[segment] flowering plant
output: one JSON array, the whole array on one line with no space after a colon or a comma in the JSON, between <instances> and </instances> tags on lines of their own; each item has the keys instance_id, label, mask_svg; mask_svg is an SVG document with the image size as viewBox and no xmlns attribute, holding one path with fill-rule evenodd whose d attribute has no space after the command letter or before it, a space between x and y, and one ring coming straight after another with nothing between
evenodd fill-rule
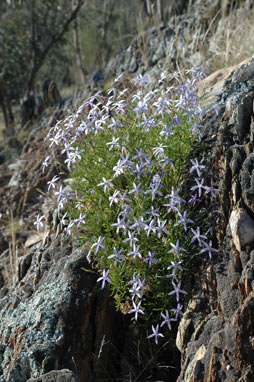
<instances>
[{"instance_id":1,"label":"flowering plant","mask_svg":"<svg viewBox=\"0 0 254 382\"><path fill-rule=\"evenodd\" d=\"M146 75L135 78L131 87L120 90L116 83L123 80L117 78L107 94L99 92L81 105L76 113L59 122L50 132L49 137L52 145L63 146L62 153L66 155L65 163L71 172L73 193L70 198L66 189L61 185L56 189L59 180L56 176L48 185L56 195L60 212L66 207L68 212L63 214L61 222L67 234L78 232L81 244L86 243L89 247L87 258L91 265L102 275L97 279L101 284L101 288L110 287L118 309L133 316L135 322L141 317L154 323L152 333L147 338L153 338L158 344L158 338L165 336L158 331L165 327L171 328L171 324L183 315L181 297L187 293L181 286L181 274L190 245L200 248L199 253L208 253L209 259L216 250L212 244L189 217L189 210L200 202L204 194L210 193L215 196L216 189L206 186L202 174L204 167L197 159L191 159L190 173L194 175L195 182L187 199L181 195L179 184L188 157L194 144L202 139L202 120L208 111L200 107L195 86L202 76L202 70L195 68L185 72L185 79L178 72L171 75L163 73L158 81L152 83ZM41 219L37 217L36 226L41 227ZM49 157L46 157L43 169L48 165Z\"/></svg>"}]
</instances>

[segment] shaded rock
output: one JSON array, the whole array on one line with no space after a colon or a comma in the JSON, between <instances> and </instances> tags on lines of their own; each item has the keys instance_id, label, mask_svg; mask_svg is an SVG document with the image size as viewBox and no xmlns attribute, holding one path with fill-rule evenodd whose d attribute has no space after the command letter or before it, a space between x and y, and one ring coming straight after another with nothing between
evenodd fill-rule
<instances>
[{"instance_id":1,"label":"shaded rock","mask_svg":"<svg viewBox=\"0 0 254 382\"><path fill-rule=\"evenodd\" d=\"M213 127L207 130L203 141L214 145L213 141L208 139L216 131L216 149L210 148L213 153L209 175L213 181L219 184L220 192L218 200L214 204L213 208L220 212L221 217L216 230L219 247L219 255L212 261L212 272L200 272L200 278L196 278L196 282L192 294L194 299L206 301L208 313L205 317L203 309L200 313L187 307L188 315L179 326L180 347L182 354L182 368L177 382L201 381L205 382L218 381L223 382L254 381L254 349L253 330L254 326L253 305L254 270L253 266L254 232L253 178L253 154L252 123L253 115L252 94L254 86L253 80L254 60L234 71L224 85L223 92L219 97L221 107L218 119L213 121ZM201 359L195 358L199 351L203 354ZM198 328L197 334L193 331L189 331L191 327Z\"/></svg>"},{"instance_id":2,"label":"shaded rock","mask_svg":"<svg viewBox=\"0 0 254 382\"><path fill-rule=\"evenodd\" d=\"M42 376L38 378L31 378L25 382L78 382L78 378L77 377L74 373L70 371L65 369L66 370L54 370L50 372L45 374Z\"/></svg>"},{"instance_id":3,"label":"shaded rock","mask_svg":"<svg viewBox=\"0 0 254 382\"><path fill-rule=\"evenodd\" d=\"M243 139L249 132L250 134L251 117L253 116L253 98L249 95L244 98L242 103L238 106L238 124L236 127L237 132L240 139Z\"/></svg>"}]
</instances>

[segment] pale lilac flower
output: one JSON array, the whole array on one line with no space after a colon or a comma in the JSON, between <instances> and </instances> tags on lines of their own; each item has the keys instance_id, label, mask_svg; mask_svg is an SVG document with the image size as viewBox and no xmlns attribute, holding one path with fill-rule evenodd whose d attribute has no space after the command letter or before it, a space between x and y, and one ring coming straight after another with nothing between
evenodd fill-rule
<instances>
[{"instance_id":1,"label":"pale lilac flower","mask_svg":"<svg viewBox=\"0 0 254 382\"><path fill-rule=\"evenodd\" d=\"M140 126L144 126L145 130L145 132L149 132L149 130L151 127L155 128L156 126L154 122L155 122L153 117L148 117L148 119L144 113L143 116L143 120L145 120L137 125Z\"/></svg>"},{"instance_id":2,"label":"pale lilac flower","mask_svg":"<svg viewBox=\"0 0 254 382\"><path fill-rule=\"evenodd\" d=\"M44 174L45 168L49 166L49 163L48 162L51 157L49 156L47 156L42 164L42 171Z\"/></svg>"},{"instance_id":3,"label":"pale lilac flower","mask_svg":"<svg viewBox=\"0 0 254 382\"><path fill-rule=\"evenodd\" d=\"M110 258L114 258L114 263L115 267L117 264L117 260L121 260L126 261L126 260L121 254L123 250L123 248L121 248L121 249L117 251L115 247L113 249L113 254L107 257Z\"/></svg>"},{"instance_id":4,"label":"pale lilac flower","mask_svg":"<svg viewBox=\"0 0 254 382\"><path fill-rule=\"evenodd\" d=\"M151 220L152 219L157 217L158 219L160 216L159 212L158 214L159 208L154 209L154 207L152 206L150 211L145 212L145 214L150 216Z\"/></svg>"},{"instance_id":5,"label":"pale lilac flower","mask_svg":"<svg viewBox=\"0 0 254 382\"><path fill-rule=\"evenodd\" d=\"M159 97L157 103L156 101L153 105L157 107L155 113L159 115L159 113L164 120L165 113L169 114L170 112L169 108L169 104L170 102L168 98L165 98Z\"/></svg>"},{"instance_id":6,"label":"pale lilac flower","mask_svg":"<svg viewBox=\"0 0 254 382\"><path fill-rule=\"evenodd\" d=\"M71 235L71 231L74 224L73 220L72 222L71 220L66 228L65 226L64 232L65 230L65 235L66 237Z\"/></svg>"},{"instance_id":7,"label":"pale lilac flower","mask_svg":"<svg viewBox=\"0 0 254 382\"><path fill-rule=\"evenodd\" d=\"M163 204L164 207L168 207L167 212L168 213L170 213L172 210L176 212L179 212L179 201L178 203L175 199L171 199L169 203L165 204Z\"/></svg>"},{"instance_id":8,"label":"pale lilac flower","mask_svg":"<svg viewBox=\"0 0 254 382\"><path fill-rule=\"evenodd\" d=\"M110 146L109 151L111 151L115 146L115 148L119 148L120 147L119 143L117 143L120 138L118 137L119 138L112 137L112 141L105 144L109 146Z\"/></svg>"},{"instance_id":9,"label":"pale lilac flower","mask_svg":"<svg viewBox=\"0 0 254 382\"><path fill-rule=\"evenodd\" d=\"M178 302L176 310L175 308L169 310L175 313L175 317L174 320L176 321L178 318L179 314L183 316L183 312L181 310L183 306L179 303Z\"/></svg>"},{"instance_id":10,"label":"pale lilac flower","mask_svg":"<svg viewBox=\"0 0 254 382\"><path fill-rule=\"evenodd\" d=\"M130 193L128 194L135 193L135 195L137 198L139 193L144 193L144 191L142 191L140 187L141 185L141 183L139 183L136 187L136 185L133 181L133 186L134 188L128 192Z\"/></svg>"},{"instance_id":11,"label":"pale lilac flower","mask_svg":"<svg viewBox=\"0 0 254 382\"><path fill-rule=\"evenodd\" d=\"M161 315L164 319L161 324L160 327L163 327L166 323L168 326L169 330L171 330L171 322L175 320L174 319L169 317L169 313L167 309L166 311L166 314L161 313Z\"/></svg>"},{"instance_id":12,"label":"pale lilac flower","mask_svg":"<svg viewBox=\"0 0 254 382\"><path fill-rule=\"evenodd\" d=\"M161 333L159 333L159 326L158 323L155 329L153 325L152 324L152 329L153 333L147 337L148 339L154 337L155 337L155 342L157 346L158 342L158 337L163 337L165 336Z\"/></svg>"},{"instance_id":13,"label":"pale lilac flower","mask_svg":"<svg viewBox=\"0 0 254 382\"><path fill-rule=\"evenodd\" d=\"M193 220L189 219L188 220L186 215L187 213L185 210L183 216L178 210L178 215L179 219L175 224L176 226L180 224L183 224L185 232L186 230L187 232L187 223L194 223Z\"/></svg>"},{"instance_id":14,"label":"pale lilac flower","mask_svg":"<svg viewBox=\"0 0 254 382\"><path fill-rule=\"evenodd\" d=\"M99 278L98 277L97 282L102 281L102 285L101 289L103 289L105 285L105 283L106 281L110 283L111 283L111 280L107 277L109 273L109 269L108 271L103 270L103 274L102 277Z\"/></svg>"},{"instance_id":15,"label":"pale lilac flower","mask_svg":"<svg viewBox=\"0 0 254 382\"><path fill-rule=\"evenodd\" d=\"M155 221L156 220L152 219L149 224L150 225L146 225L144 229L147 231L147 238L150 234L152 230L153 233L156 233L156 227L154 226L155 222Z\"/></svg>"},{"instance_id":16,"label":"pale lilac flower","mask_svg":"<svg viewBox=\"0 0 254 382\"><path fill-rule=\"evenodd\" d=\"M128 311L129 314L134 313L135 313L135 319L137 322L138 315L139 313L144 314L144 313L145 312L140 309L141 301L137 304L133 301L132 300L133 306L134 308Z\"/></svg>"},{"instance_id":17,"label":"pale lilac flower","mask_svg":"<svg viewBox=\"0 0 254 382\"><path fill-rule=\"evenodd\" d=\"M72 153L69 152L67 155L67 159L64 161L67 165L68 170L71 171L71 165L76 163L76 160Z\"/></svg>"},{"instance_id":18,"label":"pale lilac flower","mask_svg":"<svg viewBox=\"0 0 254 382\"><path fill-rule=\"evenodd\" d=\"M198 178L195 178L196 186L191 187L191 190L195 191L193 190L198 189L198 195L200 198L202 190L202 189L206 190L206 188L204 185L203 187L204 179L203 177L200 181Z\"/></svg>"},{"instance_id":19,"label":"pale lilac flower","mask_svg":"<svg viewBox=\"0 0 254 382\"><path fill-rule=\"evenodd\" d=\"M116 114L124 114L126 113L125 108L127 106L126 102L125 104L123 100L121 101L120 101L114 104Z\"/></svg>"},{"instance_id":20,"label":"pale lilac flower","mask_svg":"<svg viewBox=\"0 0 254 382\"><path fill-rule=\"evenodd\" d=\"M141 169L145 167L142 165L136 164L135 168L136 166L135 170L132 171L131 174L137 174L137 178L139 181L141 174L146 174L146 172Z\"/></svg>"},{"instance_id":21,"label":"pale lilac flower","mask_svg":"<svg viewBox=\"0 0 254 382\"><path fill-rule=\"evenodd\" d=\"M153 256L155 256L154 252L148 251L148 257L143 260L144 262L148 262L149 267L153 266L152 265L152 263L158 263L158 260Z\"/></svg>"},{"instance_id":22,"label":"pale lilac flower","mask_svg":"<svg viewBox=\"0 0 254 382\"><path fill-rule=\"evenodd\" d=\"M137 246L137 248L135 242L133 245L132 251L128 252L127 255L128 256L132 256L133 260L134 261L137 256L140 258L142 258L141 254L139 252L140 245Z\"/></svg>"},{"instance_id":23,"label":"pale lilac flower","mask_svg":"<svg viewBox=\"0 0 254 382\"><path fill-rule=\"evenodd\" d=\"M99 236L98 241L91 246L90 251L95 247L95 253L96 255L99 249L100 248L105 249L105 246L101 243L104 241L105 237L103 237Z\"/></svg>"},{"instance_id":24,"label":"pale lilac flower","mask_svg":"<svg viewBox=\"0 0 254 382\"><path fill-rule=\"evenodd\" d=\"M164 156L164 149L168 147L168 146L160 144L158 147L153 148L153 154L158 158L162 158L160 157Z\"/></svg>"},{"instance_id":25,"label":"pale lilac flower","mask_svg":"<svg viewBox=\"0 0 254 382\"><path fill-rule=\"evenodd\" d=\"M46 218L45 217L44 215L40 216L41 215L37 215L36 222L35 220L34 224L36 227L37 231L39 231L41 227L42 229L44 226L43 222L42 224L42 219Z\"/></svg>"},{"instance_id":26,"label":"pale lilac flower","mask_svg":"<svg viewBox=\"0 0 254 382\"><path fill-rule=\"evenodd\" d=\"M56 174L52 179L51 181L47 182L48 186L48 192L52 186L53 189L55 189L56 185L55 183L60 179Z\"/></svg>"},{"instance_id":27,"label":"pale lilac flower","mask_svg":"<svg viewBox=\"0 0 254 382\"><path fill-rule=\"evenodd\" d=\"M210 192L212 195L212 197L216 197L216 193L219 192L219 189L213 188L214 187L205 186L206 194Z\"/></svg>"},{"instance_id":28,"label":"pale lilac flower","mask_svg":"<svg viewBox=\"0 0 254 382\"><path fill-rule=\"evenodd\" d=\"M74 147L72 147L70 143L65 142L64 145L64 149L61 150L61 154L65 154L66 152L67 156L68 156L71 150L75 150Z\"/></svg>"},{"instance_id":29,"label":"pale lilac flower","mask_svg":"<svg viewBox=\"0 0 254 382\"><path fill-rule=\"evenodd\" d=\"M121 203L121 207L124 208L126 206L126 202L131 202L131 200L126 197L128 191L126 190L123 194L119 193L119 202Z\"/></svg>"},{"instance_id":30,"label":"pale lilac flower","mask_svg":"<svg viewBox=\"0 0 254 382\"><path fill-rule=\"evenodd\" d=\"M201 165L199 164L197 159L194 160L190 160L193 165L189 171L191 174L194 170L196 171L198 176L200 177L200 170L206 167L203 165Z\"/></svg>"},{"instance_id":31,"label":"pale lilac flower","mask_svg":"<svg viewBox=\"0 0 254 382\"><path fill-rule=\"evenodd\" d=\"M172 269L172 272L170 276L168 277L172 277L175 278L177 270L181 271L184 269L179 265L183 262L181 261L180 261L176 263L173 261L171 261L171 265L166 269Z\"/></svg>"},{"instance_id":32,"label":"pale lilac flower","mask_svg":"<svg viewBox=\"0 0 254 382\"><path fill-rule=\"evenodd\" d=\"M129 281L128 284L133 285L135 283L139 283L140 281L139 276L140 278L140 274L133 273L132 280Z\"/></svg>"},{"instance_id":33,"label":"pale lilac flower","mask_svg":"<svg viewBox=\"0 0 254 382\"><path fill-rule=\"evenodd\" d=\"M147 225L144 222L144 218L142 216L137 220L134 216L134 224L129 228L133 229L136 228L138 234L140 234L140 229L145 227Z\"/></svg>"},{"instance_id":34,"label":"pale lilac flower","mask_svg":"<svg viewBox=\"0 0 254 382\"><path fill-rule=\"evenodd\" d=\"M179 294L182 293L182 294L186 294L188 293L184 290L182 290L180 289L181 285L181 281L179 281L177 285L176 285L173 280L172 283L174 290L171 292L167 294L170 295L176 294L176 296L177 302L178 302L180 298Z\"/></svg>"},{"instance_id":35,"label":"pale lilac flower","mask_svg":"<svg viewBox=\"0 0 254 382\"><path fill-rule=\"evenodd\" d=\"M143 113L147 114L149 112L147 106L147 104L146 104L141 101L139 101L138 104L138 106L132 110L135 112L136 112L138 117L140 117Z\"/></svg>"},{"instance_id":36,"label":"pale lilac flower","mask_svg":"<svg viewBox=\"0 0 254 382\"><path fill-rule=\"evenodd\" d=\"M110 226L116 227L116 231L117 235L119 233L120 229L122 229L126 230L126 223L124 219L120 219L119 216L117 219L117 223L110 224L112 225Z\"/></svg>"},{"instance_id":37,"label":"pale lilac flower","mask_svg":"<svg viewBox=\"0 0 254 382\"><path fill-rule=\"evenodd\" d=\"M116 177L123 173L124 171L124 169L123 164L121 160L118 160L117 165L113 167L113 170L115 174L114 173L114 177Z\"/></svg>"},{"instance_id":38,"label":"pale lilac flower","mask_svg":"<svg viewBox=\"0 0 254 382\"><path fill-rule=\"evenodd\" d=\"M137 99L139 102L142 98L144 94L143 95L143 91L139 90L141 91L139 91L135 94L132 96L132 100L134 103Z\"/></svg>"},{"instance_id":39,"label":"pale lilac flower","mask_svg":"<svg viewBox=\"0 0 254 382\"><path fill-rule=\"evenodd\" d=\"M106 180L105 177L102 178L103 180L104 181L96 185L100 187L101 186L103 186L104 193L106 193L106 192L109 187L113 188L114 187L112 183L111 184L112 179Z\"/></svg>"},{"instance_id":40,"label":"pale lilac flower","mask_svg":"<svg viewBox=\"0 0 254 382\"><path fill-rule=\"evenodd\" d=\"M136 148L137 156L136 154L133 158L132 156L132 160L139 159L141 166L144 162L145 159L145 162L148 157L148 155L144 153L142 148L138 150Z\"/></svg>"},{"instance_id":41,"label":"pale lilac flower","mask_svg":"<svg viewBox=\"0 0 254 382\"><path fill-rule=\"evenodd\" d=\"M196 203L201 201L201 200L197 198L197 194L192 195L191 193L191 197L188 201L189 204L193 204L194 207Z\"/></svg>"},{"instance_id":42,"label":"pale lilac flower","mask_svg":"<svg viewBox=\"0 0 254 382\"><path fill-rule=\"evenodd\" d=\"M126 239L122 241L124 242L128 242L129 241L130 248L132 248L134 243L139 240L135 237L133 236L135 236L135 232L128 231L128 236L130 236Z\"/></svg>"},{"instance_id":43,"label":"pale lilac flower","mask_svg":"<svg viewBox=\"0 0 254 382\"><path fill-rule=\"evenodd\" d=\"M140 300L142 298L143 292L141 290L141 283L137 282L135 282L132 284L132 288L129 289L129 293L130 291L132 295L132 300L136 300L135 299L137 296Z\"/></svg>"},{"instance_id":44,"label":"pale lilac flower","mask_svg":"<svg viewBox=\"0 0 254 382\"><path fill-rule=\"evenodd\" d=\"M153 184L150 184L151 189L147 190L146 193L146 194L151 193L152 197L152 201L154 201L155 197L155 195L163 196L161 195L163 194L159 191L158 190L158 186Z\"/></svg>"},{"instance_id":45,"label":"pale lilac flower","mask_svg":"<svg viewBox=\"0 0 254 382\"><path fill-rule=\"evenodd\" d=\"M112 127L114 132L116 131L118 127L122 127L123 125L118 121L120 120L115 120L112 116L111 121L113 122L107 127L111 128Z\"/></svg>"},{"instance_id":46,"label":"pale lilac flower","mask_svg":"<svg viewBox=\"0 0 254 382\"><path fill-rule=\"evenodd\" d=\"M160 238L161 238L161 233L164 232L166 234L168 234L168 229L167 231L165 227L164 227L167 222L167 220L164 220L162 223L158 217L157 222L157 228L156 226L157 233L157 237Z\"/></svg>"},{"instance_id":47,"label":"pale lilac flower","mask_svg":"<svg viewBox=\"0 0 254 382\"><path fill-rule=\"evenodd\" d=\"M121 191L115 190L113 196L110 196L109 199L110 203L110 207L111 207L113 203L118 203L119 201L119 199L118 194L120 197L120 192Z\"/></svg>"},{"instance_id":48,"label":"pale lilac flower","mask_svg":"<svg viewBox=\"0 0 254 382\"><path fill-rule=\"evenodd\" d=\"M133 80L134 84L139 86L141 87L149 83L149 80L147 75L145 74L143 77L142 74L140 74L135 78Z\"/></svg>"},{"instance_id":49,"label":"pale lilac flower","mask_svg":"<svg viewBox=\"0 0 254 382\"><path fill-rule=\"evenodd\" d=\"M60 224L62 230L63 226L67 225L67 220L65 219L67 215L67 212L65 212L65 214L61 217Z\"/></svg>"},{"instance_id":50,"label":"pale lilac flower","mask_svg":"<svg viewBox=\"0 0 254 382\"><path fill-rule=\"evenodd\" d=\"M52 147L54 145L58 146L59 144L59 139L56 135L56 137L53 137L48 140L51 141L50 147Z\"/></svg>"},{"instance_id":51,"label":"pale lilac flower","mask_svg":"<svg viewBox=\"0 0 254 382\"><path fill-rule=\"evenodd\" d=\"M211 239L208 245L207 243L203 241L202 244L203 244L205 248L202 249L200 253L208 252L209 256L209 259L211 259L212 255L213 252L217 253L218 251L217 249L213 248L212 247L212 242Z\"/></svg>"},{"instance_id":52,"label":"pale lilac flower","mask_svg":"<svg viewBox=\"0 0 254 382\"><path fill-rule=\"evenodd\" d=\"M168 214L171 210L172 209L176 211L177 213L181 206L182 201L183 202L185 202L183 199L178 196L178 194L180 190L178 188L175 192L174 187L172 187L171 191L172 192L164 197L166 198L170 198L170 203L168 204L163 204L163 206L165 206L169 207L168 212Z\"/></svg>"},{"instance_id":53,"label":"pale lilac flower","mask_svg":"<svg viewBox=\"0 0 254 382\"><path fill-rule=\"evenodd\" d=\"M179 240L177 240L176 244L171 243L169 244L173 247L172 248L169 252L168 250L168 253L173 253L175 254L177 258L179 258L180 252L185 252L187 251L183 248L179 247Z\"/></svg>"},{"instance_id":54,"label":"pale lilac flower","mask_svg":"<svg viewBox=\"0 0 254 382\"><path fill-rule=\"evenodd\" d=\"M83 216L82 213L80 213L79 218L78 218L73 221L77 223L77 228L79 228L80 224L86 224L86 221L83 219L87 216L84 214Z\"/></svg>"},{"instance_id":55,"label":"pale lilac flower","mask_svg":"<svg viewBox=\"0 0 254 382\"><path fill-rule=\"evenodd\" d=\"M63 206L63 202L67 200L67 196L64 192L65 190L62 186L62 184L59 189L59 191L56 191L55 194L56 195L58 196L57 199L59 205L60 206L58 207Z\"/></svg>"},{"instance_id":56,"label":"pale lilac flower","mask_svg":"<svg viewBox=\"0 0 254 382\"><path fill-rule=\"evenodd\" d=\"M125 205L124 208L118 215L119 219L121 216L124 221L128 215L129 216L133 217L133 208L129 205Z\"/></svg>"},{"instance_id":57,"label":"pale lilac flower","mask_svg":"<svg viewBox=\"0 0 254 382\"><path fill-rule=\"evenodd\" d=\"M204 235L201 235L200 232L200 227L197 227L197 231L195 231L195 230L191 228L191 230L194 235L191 240L191 244L192 243L196 240L198 241L199 246L201 246L201 239L206 239L208 238Z\"/></svg>"}]
</instances>

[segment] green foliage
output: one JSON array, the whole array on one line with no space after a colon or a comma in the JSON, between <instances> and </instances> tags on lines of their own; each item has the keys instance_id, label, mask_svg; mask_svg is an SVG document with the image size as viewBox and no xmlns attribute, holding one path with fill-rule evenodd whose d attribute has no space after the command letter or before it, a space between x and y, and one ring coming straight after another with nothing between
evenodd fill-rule
<instances>
[{"instance_id":1,"label":"green foliage","mask_svg":"<svg viewBox=\"0 0 254 382\"><path fill-rule=\"evenodd\" d=\"M171 243L175 243L181 237L181 244L188 248L189 239L182 227L174 225L178 219L176 212L172 211L168 215L163 204L167 203L165 196L178 187L189 154L195 139L191 133L187 115L180 115L183 123L174 129L174 134L165 144L165 140L160 134L160 118L156 117L155 124L159 127L151 128L148 134L144 132L144 127L140 125L142 118L137 116L132 110L120 118L121 127L117 129L117 133L119 146L109 150L108 143L112 141L114 135L111 129L105 128L95 135L89 135L79 140L78 148L83 149L82 158L78 163L76 170L72 174L73 182L72 187L77 192L79 203L85 216L86 223L79 232L79 240L91 247L98 237L105 237L104 243L106 250L99 249L98 253L91 253L93 266L99 270L110 269L111 290L116 302L116 307L123 312L130 309L131 300L129 291L131 287L129 283L134 274L139 275L141 280L145 278L147 287L144 306L146 312L145 319L150 321L152 312L161 312L174 306L175 298L168 295L170 282L165 276L169 273L167 269L175 258L173 253L168 253L172 248ZM161 194L156 197L151 204L151 193L139 193L137 197L132 193L127 193L128 203L132 208L132 213L137 219L142 216L146 216L146 212L152 208L159 210L161 221L168 220L164 228L168 231L167 238L162 235L159 239L154 232L147 236L146 231L141 230L138 243L142 247L140 251L142 258L136 257L134 261L128 254L131 250L128 242L122 241L129 237L124 234L122 229L116 234L116 227L111 225L116 222L121 209L121 201L110 207L109 197L116 189L122 194L133 189L133 183L140 184L141 190L147 190L154 177L159 173L163 173L160 190ZM152 171L145 174L138 181L135 174L126 171L114 178L114 167L117 163L121 154L133 158L137 153L137 148L150 157L152 163ZM172 159L174 166L168 165L165 172L160 161L153 149L162 144L167 145L164 149L164 156ZM114 253L114 247L117 251L122 248L121 255L125 256L126 261L119 261L114 265L114 259L108 257ZM77 219L80 213L74 201L69 207L69 213L72 218ZM153 263L150 268L147 262L142 261L147 257L149 251L155 254L158 263ZM98 186L104 178L111 181L112 185L105 193L102 186ZM172 109L172 114L165 116L164 123L170 123L174 114Z\"/></svg>"}]
</instances>

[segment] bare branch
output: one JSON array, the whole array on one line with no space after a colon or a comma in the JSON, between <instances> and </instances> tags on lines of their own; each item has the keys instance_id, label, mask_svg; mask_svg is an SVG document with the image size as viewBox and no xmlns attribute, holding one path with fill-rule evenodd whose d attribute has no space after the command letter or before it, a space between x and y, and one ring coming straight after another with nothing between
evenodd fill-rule
<instances>
[{"instance_id":1,"label":"bare branch","mask_svg":"<svg viewBox=\"0 0 254 382\"><path fill-rule=\"evenodd\" d=\"M27 92L29 93L33 86L36 76L38 72L45 60L48 54L52 48L63 36L67 30L70 24L76 17L85 0L77 0L77 4L72 10L69 17L62 26L60 30L56 33L53 35L51 39L42 52L37 58L37 62L34 62L34 63L27 85Z\"/></svg>"}]
</instances>

